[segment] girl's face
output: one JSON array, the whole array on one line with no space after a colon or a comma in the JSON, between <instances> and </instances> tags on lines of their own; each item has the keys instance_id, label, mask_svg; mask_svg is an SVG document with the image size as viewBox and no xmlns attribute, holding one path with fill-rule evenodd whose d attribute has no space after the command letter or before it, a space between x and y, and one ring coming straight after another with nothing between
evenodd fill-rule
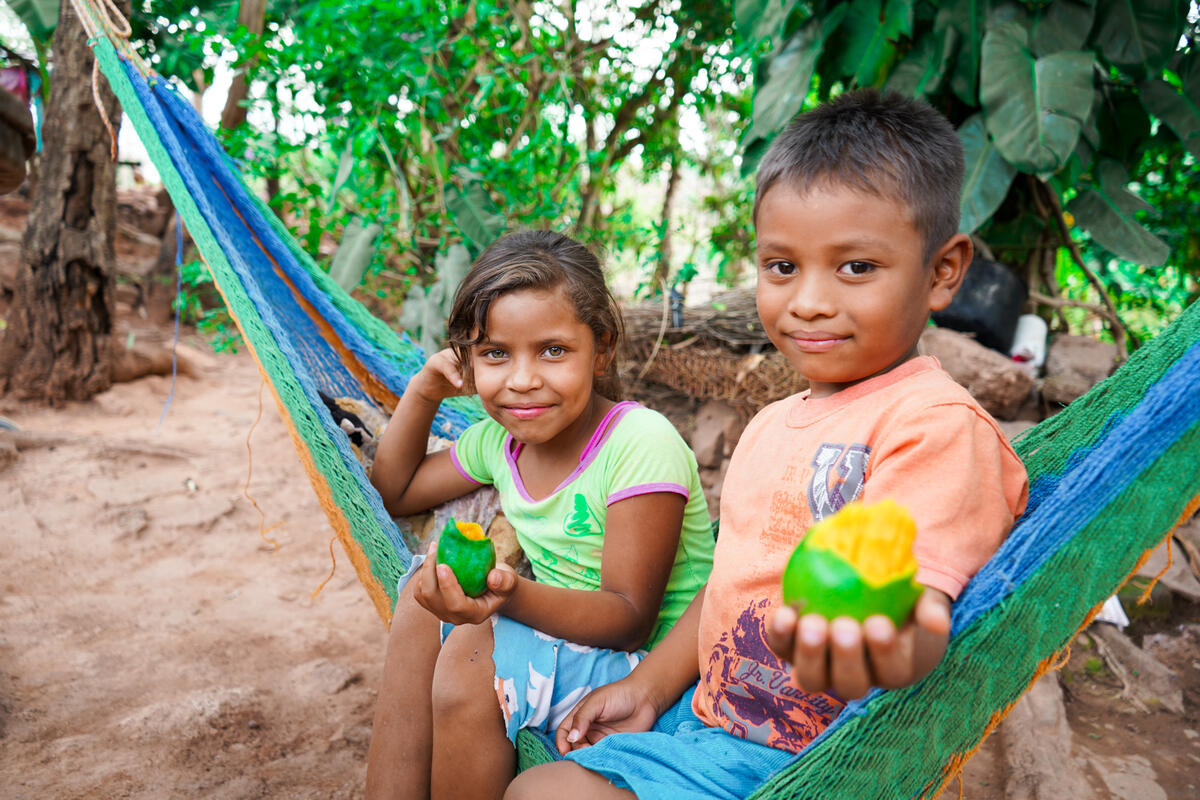
<instances>
[{"instance_id":1,"label":"girl's face","mask_svg":"<svg viewBox=\"0 0 1200 800\"><path fill-rule=\"evenodd\" d=\"M470 357L475 387L488 414L498 421L516 440L529 445L572 445L577 438L591 436L594 380L604 372L610 355L598 346L592 330L580 320L561 286L551 289L525 289L504 294L491 303L487 320L487 329L481 341L471 347Z\"/></svg>"}]
</instances>

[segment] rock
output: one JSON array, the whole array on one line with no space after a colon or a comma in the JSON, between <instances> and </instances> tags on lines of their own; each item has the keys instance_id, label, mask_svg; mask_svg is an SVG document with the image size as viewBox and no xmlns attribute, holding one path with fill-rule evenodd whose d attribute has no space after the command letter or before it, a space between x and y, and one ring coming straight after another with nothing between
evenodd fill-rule
<instances>
[{"instance_id":1,"label":"rock","mask_svg":"<svg viewBox=\"0 0 1200 800\"><path fill-rule=\"evenodd\" d=\"M1108 790L1110 798L1114 800L1168 800L1168 795L1155 779L1156 775L1149 761L1145 757L1135 755L1126 758L1114 757L1107 758L1095 757L1091 759L1091 763Z\"/></svg>"},{"instance_id":2,"label":"rock","mask_svg":"<svg viewBox=\"0 0 1200 800\"><path fill-rule=\"evenodd\" d=\"M314 697L337 694L353 684L362 680L362 673L346 665L338 664L327 659L321 658L297 666L290 671L287 680L287 685L303 696Z\"/></svg>"},{"instance_id":3,"label":"rock","mask_svg":"<svg viewBox=\"0 0 1200 800\"><path fill-rule=\"evenodd\" d=\"M1086 336L1059 334L1052 340L1048 353L1045 368L1046 376L1074 373L1087 382L1089 388L1110 375L1116 367L1117 351L1115 345L1098 341Z\"/></svg>"},{"instance_id":4,"label":"rock","mask_svg":"<svg viewBox=\"0 0 1200 800\"><path fill-rule=\"evenodd\" d=\"M701 467L719 467L723 459L731 453L744 427L744 423L739 412L726 402L719 400L709 400L700 407L695 418L695 426L691 439L691 446Z\"/></svg>"},{"instance_id":5,"label":"rock","mask_svg":"<svg viewBox=\"0 0 1200 800\"><path fill-rule=\"evenodd\" d=\"M1193 603L1200 602L1200 583L1189 562L1189 554L1187 550L1186 539L1171 542L1171 566L1167 569L1168 559L1167 549L1169 544L1165 541L1157 547L1137 570L1137 575L1152 579L1162 573L1158 579L1160 584ZM1182 526L1172 538L1179 539L1181 531L1187 535ZM1200 570L1200 563L1195 566Z\"/></svg>"},{"instance_id":6,"label":"rock","mask_svg":"<svg viewBox=\"0 0 1200 800\"><path fill-rule=\"evenodd\" d=\"M1049 672L1036 682L1012 709L999 728L1007 767L1005 797L1009 800L1046 800L1062 798L1082 798L1094 796L1083 772L1072 756L1072 732L1068 722L1057 674Z\"/></svg>"},{"instance_id":7,"label":"rock","mask_svg":"<svg viewBox=\"0 0 1200 800\"><path fill-rule=\"evenodd\" d=\"M1000 419L1011 419L1016 416L1033 387L1033 378L1017 363L999 353L981 345L965 335L944 329L928 328L920 339L921 352L936 357L944 369L978 401L989 413Z\"/></svg>"},{"instance_id":8,"label":"rock","mask_svg":"<svg viewBox=\"0 0 1200 800\"><path fill-rule=\"evenodd\" d=\"M1057 411L1060 407L1065 406L1087 393L1095 385L1079 373L1071 372L1066 372L1047 376L1043 381L1041 391L1043 400L1050 411Z\"/></svg>"}]
</instances>

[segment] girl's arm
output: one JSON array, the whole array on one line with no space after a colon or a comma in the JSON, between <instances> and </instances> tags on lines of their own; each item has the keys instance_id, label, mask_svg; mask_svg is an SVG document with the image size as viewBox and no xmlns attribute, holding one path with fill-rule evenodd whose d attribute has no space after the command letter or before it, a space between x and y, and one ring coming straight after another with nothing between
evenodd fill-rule
<instances>
[{"instance_id":1,"label":"girl's arm","mask_svg":"<svg viewBox=\"0 0 1200 800\"><path fill-rule=\"evenodd\" d=\"M582 644L624 650L635 650L645 643L655 625L678 547L686 500L680 494L659 492L623 499L607 509L601 571L601 588L597 591L560 588L520 578L509 569L495 569L488 575L488 590L477 599L464 596L448 565L418 572L414 577L417 601L441 619L458 624L477 623L498 612L555 637Z\"/></svg>"},{"instance_id":2,"label":"girl's arm","mask_svg":"<svg viewBox=\"0 0 1200 800\"><path fill-rule=\"evenodd\" d=\"M389 514L400 516L416 513L465 494L479 486L458 473L447 451L426 454L427 442L440 402L445 398L464 394L462 376L456 359L449 349L434 354L411 380L379 442L370 480L380 494Z\"/></svg>"}]
</instances>

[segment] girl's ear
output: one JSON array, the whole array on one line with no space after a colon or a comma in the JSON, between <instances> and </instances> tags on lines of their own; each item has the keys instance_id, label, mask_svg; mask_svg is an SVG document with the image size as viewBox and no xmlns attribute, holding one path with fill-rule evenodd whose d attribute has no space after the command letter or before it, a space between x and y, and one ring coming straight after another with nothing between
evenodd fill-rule
<instances>
[{"instance_id":1,"label":"girl's ear","mask_svg":"<svg viewBox=\"0 0 1200 800\"><path fill-rule=\"evenodd\" d=\"M930 296L930 311L941 311L950 304L961 285L967 269L973 259L973 244L969 236L959 232L953 236L939 249L933 258L932 282Z\"/></svg>"},{"instance_id":2,"label":"girl's ear","mask_svg":"<svg viewBox=\"0 0 1200 800\"><path fill-rule=\"evenodd\" d=\"M615 355L612 351L612 337L610 333L606 332L596 338L596 349L594 363L594 374L598 377L605 374Z\"/></svg>"}]
</instances>

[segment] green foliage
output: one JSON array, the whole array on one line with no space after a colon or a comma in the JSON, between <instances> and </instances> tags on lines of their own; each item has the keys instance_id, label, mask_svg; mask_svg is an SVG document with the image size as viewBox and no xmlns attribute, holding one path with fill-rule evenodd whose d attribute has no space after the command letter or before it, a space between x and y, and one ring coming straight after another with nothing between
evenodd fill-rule
<instances>
[{"instance_id":1,"label":"green foliage","mask_svg":"<svg viewBox=\"0 0 1200 800\"><path fill-rule=\"evenodd\" d=\"M175 309L181 321L195 326L199 332L206 335L216 352L236 352L242 344L241 334L223 302L219 300L210 272L204 262L197 259L183 264L179 268L181 272L182 292L175 302Z\"/></svg>"},{"instance_id":2,"label":"green foliage","mask_svg":"<svg viewBox=\"0 0 1200 800\"><path fill-rule=\"evenodd\" d=\"M1043 250L1069 246L1062 219L1079 226L1068 232L1086 257L1071 266L1086 286L1093 271L1124 314L1136 316L1137 307L1120 282L1132 274L1111 264L1142 264L1141 280L1157 284L1155 276L1173 274L1181 280L1175 295L1188 295L1187 282L1200 263L1178 240L1191 225L1174 213L1159 226L1142 195L1152 190L1160 200L1188 207L1195 201L1180 170L1194 169L1200 142L1200 57L1195 53L1196 21L1189 22L1187 0L1153 0L1136 4L1079 0L1031 0L1027 2L870 0L775 7L780 0L740 0L737 19L755 23L738 29L744 51L757 57L753 124L744 140L747 163L752 164L770 139L797 113L847 88L874 86L925 98L958 126L968 164L962 202L962 230L979 234L1007 263L1024 269L1045 294L1060 294L1067 289L1038 267ZM1153 272L1171 258L1178 270ZM1151 144L1158 163L1144 158ZM1093 296L1088 302L1104 304L1108 298Z\"/></svg>"}]
</instances>

